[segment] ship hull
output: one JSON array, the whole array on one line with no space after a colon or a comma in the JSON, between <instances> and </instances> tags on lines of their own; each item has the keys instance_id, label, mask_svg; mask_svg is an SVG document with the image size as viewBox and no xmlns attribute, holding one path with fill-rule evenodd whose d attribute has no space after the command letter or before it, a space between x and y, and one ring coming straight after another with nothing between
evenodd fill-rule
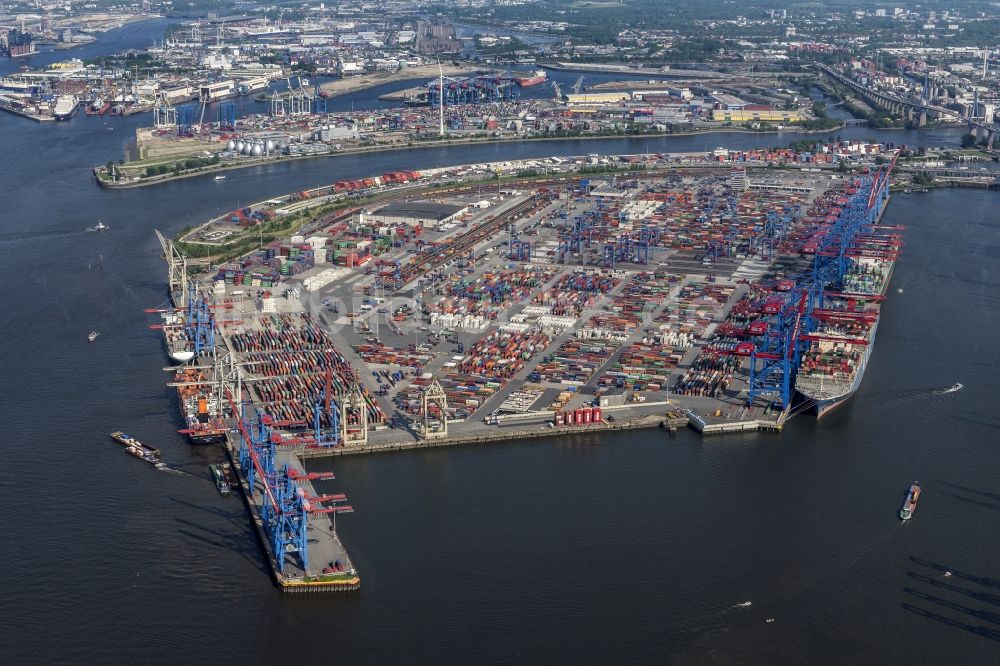
<instances>
[{"instance_id":1,"label":"ship hull","mask_svg":"<svg viewBox=\"0 0 1000 666\"><path fill-rule=\"evenodd\" d=\"M170 351L168 346L168 355L171 361L177 364L183 364L192 360L195 356L194 351Z\"/></svg>"},{"instance_id":2,"label":"ship hull","mask_svg":"<svg viewBox=\"0 0 1000 666\"><path fill-rule=\"evenodd\" d=\"M226 437L225 433L189 433L187 436L190 444L195 445L207 445L218 444L224 442Z\"/></svg>"},{"instance_id":3,"label":"ship hull","mask_svg":"<svg viewBox=\"0 0 1000 666\"><path fill-rule=\"evenodd\" d=\"M517 80L519 86L523 88L532 87L540 85L546 82L547 78L545 77L531 77L527 78L522 78Z\"/></svg>"},{"instance_id":4,"label":"ship hull","mask_svg":"<svg viewBox=\"0 0 1000 666\"><path fill-rule=\"evenodd\" d=\"M874 323L860 364L855 373L853 382L849 389L838 395L825 398L818 398L796 387L796 393L799 399L799 404L812 404L806 411L815 415L819 420L847 401L853 396L861 385L875 342L881 315L881 311ZM889 290L895 267L895 262L891 262L879 295L884 296ZM880 221L888 202L887 200L878 214L877 219Z\"/></svg>"},{"instance_id":5,"label":"ship hull","mask_svg":"<svg viewBox=\"0 0 1000 666\"><path fill-rule=\"evenodd\" d=\"M855 374L854 381L848 390L838 395L822 399L818 399L802 391L797 391L801 403L811 403L812 405L807 411L815 415L819 420L850 399L860 387L874 346L879 322L875 322L870 337L860 364Z\"/></svg>"},{"instance_id":6,"label":"ship hull","mask_svg":"<svg viewBox=\"0 0 1000 666\"><path fill-rule=\"evenodd\" d=\"M812 414L819 420L849 400L854 395L853 389L851 392L838 397L817 402L807 411ZM802 400L812 402L813 399L801 394Z\"/></svg>"}]
</instances>

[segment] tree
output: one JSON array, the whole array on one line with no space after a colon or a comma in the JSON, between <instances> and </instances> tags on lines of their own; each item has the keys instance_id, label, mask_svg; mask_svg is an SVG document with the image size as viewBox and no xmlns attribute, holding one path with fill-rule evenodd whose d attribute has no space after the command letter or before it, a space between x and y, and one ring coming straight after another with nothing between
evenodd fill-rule
<instances>
[{"instance_id":1,"label":"tree","mask_svg":"<svg viewBox=\"0 0 1000 666\"><path fill-rule=\"evenodd\" d=\"M966 133L961 138L961 147L966 149L975 147L977 143L977 138L975 134L971 133Z\"/></svg>"}]
</instances>

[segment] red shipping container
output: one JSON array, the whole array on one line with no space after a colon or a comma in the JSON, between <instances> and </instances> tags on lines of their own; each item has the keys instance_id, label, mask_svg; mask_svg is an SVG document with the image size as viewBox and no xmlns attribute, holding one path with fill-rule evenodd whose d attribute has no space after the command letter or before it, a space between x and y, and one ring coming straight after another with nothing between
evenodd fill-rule
<instances>
[{"instance_id":1,"label":"red shipping container","mask_svg":"<svg viewBox=\"0 0 1000 666\"><path fill-rule=\"evenodd\" d=\"M591 423L591 417L592 413L590 408L585 408L581 411L583 411L583 421L585 425Z\"/></svg>"},{"instance_id":2,"label":"red shipping container","mask_svg":"<svg viewBox=\"0 0 1000 666\"><path fill-rule=\"evenodd\" d=\"M564 420L563 413L561 412L556 412L555 415L555 425L557 426L561 426L564 424Z\"/></svg>"},{"instance_id":3,"label":"red shipping container","mask_svg":"<svg viewBox=\"0 0 1000 666\"><path fill-rule=\"evenodd\" d=\"M573 425L574 421L574 413L571 411L565 411L565 425Z\"/></svg>"},{"instance_id":4,"label":"red shipping container","mask_svg":"<svg viewBox=\"0 0 1000 666\"><path fill-rule=\"evenodd\" d=\"M602 422L602 413L600 407L594 407L592 410L592 420L594 423L598 423Z\"/></svg>"},{"instance_id":5,"label":"red shipping container","mask_svg":"<svg viewBox=\"0 0 1000 666\"><path fill-rule=\"evenodd\" d=\"M574 423L580 425L584 423L583 409L576 409L574 415Z\"/></svg>"}]
</instances>

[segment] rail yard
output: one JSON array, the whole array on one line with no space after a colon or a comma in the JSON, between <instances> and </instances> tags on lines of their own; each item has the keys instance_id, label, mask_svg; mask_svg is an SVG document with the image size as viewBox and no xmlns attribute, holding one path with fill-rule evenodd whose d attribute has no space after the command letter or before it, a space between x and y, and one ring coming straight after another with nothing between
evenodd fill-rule
<instances>
[{"instance_id":1,"label":"rail yard","mask_svg":"<svg viewBox=\"0 0 1000 666\"><path fill-rule=\"evenodd\" d=\"M817 405L796 395L795 377L804 356L810 377L860 383L889 276L901 244L899 230L877 226L888 197L889 164L847 174L805 169L747 169L745 164L687 164L653 156L593 157L534 164L537 178L484 184L482 175L498 172L500 165L470 165L457 170L394 172L272 200L235 211L189 233L184 242L213 244L294 213L289 207L326 204L334 210L294 232L190 278L190 260L173 241L162 238L175 308L165 311L163 327L175 348L178 328L205 375L215 412L202 418L231 423L228 446L283 589L355 589L360 581L334 531L309 522L350 510L343 495L315 494L300 462L311 457L518 439L608 429L691 426L704 433L780 429L787 419Z\"/></svg>"}]
</instances>

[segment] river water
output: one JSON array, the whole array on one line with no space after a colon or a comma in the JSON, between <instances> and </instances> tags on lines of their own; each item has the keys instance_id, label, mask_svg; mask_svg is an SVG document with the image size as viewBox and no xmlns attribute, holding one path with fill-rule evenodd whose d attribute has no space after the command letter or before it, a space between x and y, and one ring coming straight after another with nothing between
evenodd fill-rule
<instances>
[{"instance_id":1,"label":"river water","mask_svg":"<svg viewBox=\"0 0 1000 666\"><path fill-rule=\"evenodd\" d=\"M175 432L180 425L159 337L142 311L165 300L164 268L152 229L170 234L243 202L385 170L551 154L688 150L785 144L799 135L732 135L442 148L295 162L232 172L222 184L202 177L145 189L106 192L94 186L86 167L118 155L133 129L146 119L85 117L43 126L6 114L0 116L0 171L5 213L0 231L4 389L0 412L6 433L0 492L6 511L5 582L0 600L0 631L10 663L216 661L225 663L328 658L351 663L606 662L679 663L996 663L1000 657L1000 501L996 457L1000 443L996 380L1000 364L994 332L1000 328L1000 223L993 191L943 190L894 197L884 220L909 227L870 367L857 397L822 422L796 417L782 433L700 438L690 432L644 431L316 462L313 468L338 473L319 490L347 492L356 512L337 521L364 580L360 594L342 597L284 597L274 589L240 501L219 497L205 469L221 452L188 446ZM124 454L106 435L123 428L160 447L171 471L151 470ZM961 131L883 132L854 128L840 133L919 145L956 144ZM156 24L118 30L90 49L145 45L163 26ZM914 478L926 488L917 516L904 526L894 514ZM83 231L99 219L112 228L103 235ZM102 334L92 345L85 338L93 328Z\"/></svg>"}]
</instances>

